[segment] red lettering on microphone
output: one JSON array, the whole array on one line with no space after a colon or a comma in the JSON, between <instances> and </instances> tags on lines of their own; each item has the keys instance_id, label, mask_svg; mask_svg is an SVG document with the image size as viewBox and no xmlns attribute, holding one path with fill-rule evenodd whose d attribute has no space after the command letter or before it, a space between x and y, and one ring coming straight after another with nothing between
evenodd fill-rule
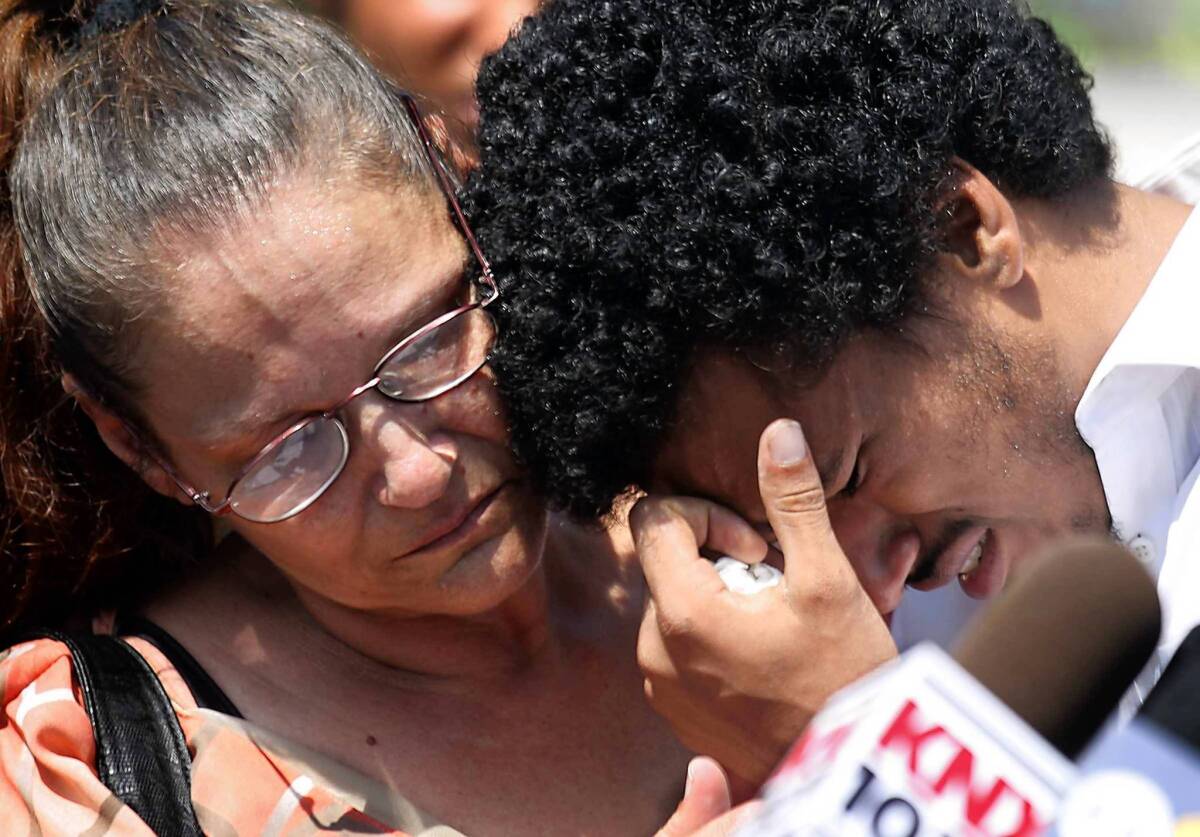
<instances>
[{"instance_id":1,"label":"red lettering on microphone","mask_svg":"<svg viewBox=\"0 0 1200 837\"><path fill-rule=\"evenodd\" d=\"M1021 808L1021 820L1014 829L996 837L1033 837L1041 832L1043 825L1038 819L1032 804L1002 778L997 778L988 785L980 787L975 775L976 756L940 725L926 723L914 701L909 698L879 741L881 749L891 749L905 758L910 773L935 797L940 797L952 789L962 789L965 800L964 820L982 832L985 819L1006 795L1015 800ZM935 741L954 755L940 775L925 775L922 771L922 756Z\"/></svg>"}]
</instances>

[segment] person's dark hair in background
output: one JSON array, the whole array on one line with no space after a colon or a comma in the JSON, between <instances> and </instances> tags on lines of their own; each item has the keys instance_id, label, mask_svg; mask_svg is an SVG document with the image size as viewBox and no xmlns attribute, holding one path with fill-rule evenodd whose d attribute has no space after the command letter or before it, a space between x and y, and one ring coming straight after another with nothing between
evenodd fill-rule
<instances>
[{"instance_id":1,"label":"person's dark hair in background","mask_svg":"<svg viewBox=\"0 0 1200 837\"><path fill-rule=\"evenodd\" d=\"M158 281L169 281L172 244L225 229L279 177L304 165L337 167L376 180L434 182L412 129L391 90L334 31L272 4L193 2L173 7L170 15L150 14L114 35L80 41L79 17L97 4L71 0L3 0L0 4L0 171L0 313L4 324L0 358L0 628L24 619L46 624L67 613L129 600L158 586L164 573L206 553L212 541L208 515L152 490L133 469L121 467L64 388L61 375L69 372L97 398L153 440L130 398L127 347L137 342L139 313L155 307ZM18 251L9 170L13 166L38 203L25 208L27 281ZM21 140L21 158L13 160L29 104L51 84L54 92ZM309 56L302 84L293 77L301 55ZM52 322L48 329L29 288L33 287ZM73 170L69 183L58 175L68 159Z\"/></svg>"},{"instance_id":2,"label":"person's dark hair in background","mask_svg":"<svg viewBox=\"0 0 1200 837\"><path fill-rule=\"evenodd\" d=\"M515 445L553 502L585 516L602 513L627 486L645 483L696 351L705 347L745 350L762 365L816 378L852 336L866 330L903 336L911 314L936 315L921 279L943 233L938 209L955 184L957 158L977 168L1009 197L1056 200L1106 182L1113 156L1088 103L1089 77L1047 25L1010 0L867 0L851 3L780 0L746 3L639 0L600 4L553 0L480 73L482 165L470 189L471 211L504 287L502 341L494 363L511 409Z\"/></svg>"}]
</instances>

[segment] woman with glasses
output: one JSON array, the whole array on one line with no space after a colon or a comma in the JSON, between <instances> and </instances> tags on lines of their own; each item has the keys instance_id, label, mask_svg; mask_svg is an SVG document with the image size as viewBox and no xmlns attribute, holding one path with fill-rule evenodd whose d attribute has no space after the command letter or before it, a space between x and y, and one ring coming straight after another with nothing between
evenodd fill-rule
<instances>
[{"instance_id":1,"label":"woman with glasses","mask_svg":"<svg viewBox=\"0 0 1200 837\"><path fill-rule=\"evenodd\" d=\"M174 711L196 821L177 823L182 834L416 833L577 834L649 834L665 820L679 798L687 755L645 703L634 651L644 593L629 547L618 534L576 528L549 518L508 449L505 422L486 361L497 331L488 312L497 287L412 101L390 87L332 30L285 7L246 0L0 1L0 162L9 173L0 200L1 360L0 449L4 617L10 630L76 615L74 633L117 633L151 666ZM6 721L0 725L0 834L148 834L152 827L106 782L112 755L90 718L97 698L94 682L81 680L64 641L20 640L0 662Z\"/></svg>"}]
</instances>

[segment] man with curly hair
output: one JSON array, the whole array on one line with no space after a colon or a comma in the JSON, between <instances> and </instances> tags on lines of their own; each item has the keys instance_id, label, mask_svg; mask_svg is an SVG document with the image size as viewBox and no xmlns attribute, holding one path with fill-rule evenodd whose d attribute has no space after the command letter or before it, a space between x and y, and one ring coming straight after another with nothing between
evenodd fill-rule
<instances>
[{"instance_id":1,"label":"man with curly hair","mask_svg":"<svg viewBox=\"0 0 1200 837\"><path fill-rule=\"evenodd\" d=\"M510 406L516 446L552 501L582 515L602 515L629 486L705 499L652 501L639 506L632 521L657 610L646 622L640 650L652 699L692 746L723 755L743 778L756 778L829 692L894 653L884 627L907 589L958 584L969 597L987 598L1048 538L1066 533L1112 534L1135 547L1160 578L1168 607L1162 659L1200 617L1200 595L1176 586L1200 565L1200 492L1191 491L1200 458L1200 346L1191 337L1200 295L1200 220L1186 203L1112 183L1112 150L1093 119L1087 74L1047 25L1010 0L763 0L729 3L712 0L552 0L480 74L483 163L469 191L481 239L502 281L503 346L494 360ZM768 551L727 509L777 539L789 584L762 598L724 595L699 547Z\"/></svg>"}]
</instances>

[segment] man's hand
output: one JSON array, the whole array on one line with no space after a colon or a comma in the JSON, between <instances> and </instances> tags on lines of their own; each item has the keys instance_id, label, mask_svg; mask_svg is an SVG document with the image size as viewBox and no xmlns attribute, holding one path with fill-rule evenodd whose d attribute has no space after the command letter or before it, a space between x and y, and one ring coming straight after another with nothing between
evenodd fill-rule
<instances>
[{"instance_id":1,"label":"man's hand","mask_svg":"<svg viewBox=\"0 0 1200 837\"><path fill-rule=\"evenodd\" d=\"M749 596L729 591L700 550L720 552L750 563L768 556L768 544L743 519L712 503L688 498L645 498L632 510L631 527L652 597L639 634L638 653L648 699L689 749L714 757L736 777L757 784L762 782L831 694L897 654L886 625L858 581L830 526L820 480L798 423L780 419L766 429L760 442L758 466L761 497L783 556L784 584Z\"/></svg>"}]
</instances>

